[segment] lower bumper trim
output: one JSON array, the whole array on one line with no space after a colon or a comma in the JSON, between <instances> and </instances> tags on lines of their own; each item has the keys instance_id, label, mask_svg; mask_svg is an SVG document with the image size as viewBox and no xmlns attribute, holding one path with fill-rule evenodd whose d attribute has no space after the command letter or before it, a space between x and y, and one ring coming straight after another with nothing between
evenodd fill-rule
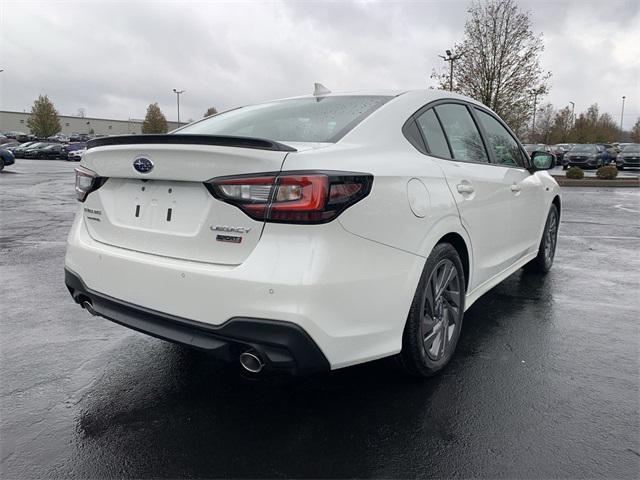
<instances>
[{"instance_id":1,"label":"lower bumper trim","mask_svg":"<svg viewBox=\"0 0 640 480\"><path fill-rule=\"evenodd\" d=\"M330 369L329 362L310 336L298 325L288 322L265 319L234 317L218 327L156 311L132 304L89 289L78 275L65 268L65 284L77 304L88 300L96 314L119 324L155 337L209 351L216 357L229 362L237 361L241 353L249 349L254 350L260 354L266 363L266 368L284 370L297 374L306 374Z\"/></svg>"}]
</instances>

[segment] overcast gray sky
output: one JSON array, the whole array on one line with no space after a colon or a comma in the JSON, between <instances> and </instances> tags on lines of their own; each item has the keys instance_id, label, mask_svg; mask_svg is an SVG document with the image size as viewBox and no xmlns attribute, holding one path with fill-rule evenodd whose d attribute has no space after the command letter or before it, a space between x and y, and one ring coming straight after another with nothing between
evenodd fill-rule
<instances>
[{"instance_id":1,"label":"overcast gray sky","mask_svg":"<svg viewBox=\"0 0 640 480\"><path fill-rule=\"evenodd\" d=\"M47 93L61 113L75 115L82 106L89 117L143 118L148 104L157 101L170 120L177 118L174 88L187 90L181 98L181 119L199 119L211 104L220 110L264 100L310 93L314 81L322 82L334 91L423 88L433 84L429 73L443 62L437 55L461 39L469 1L437 0L407 2L356 1L318 2L304 1L236 2L154 1L58 1L0 0L0 79L0 110L28 110L39 93ZM519 5L532 13L535 31L544 33L543 67L553 73L551 91L546 100L561 108L574 100L577 112L596 102L619 122L622 95L626 95L624 126L628 129L640 114L640 1L522 0Z\"/></svg>"}]
</instances>

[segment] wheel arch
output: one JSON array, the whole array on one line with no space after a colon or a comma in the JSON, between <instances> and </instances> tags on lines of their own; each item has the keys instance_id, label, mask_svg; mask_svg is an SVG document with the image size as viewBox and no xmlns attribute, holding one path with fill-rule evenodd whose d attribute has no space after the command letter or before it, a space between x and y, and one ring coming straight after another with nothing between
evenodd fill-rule
<instances>
[{"instance_id":1,"label":"wheel arch","mask_svg":"<svg viewBox=\"0 0 640 480\"><path fill-rule=\"evenodd\" d=\"M470 276L470 259L469 250L463 237L459 234L455 232L450 232L439 239L436 245L444 243L449 243L455 248L462 262L465 279L465 288L468 292Z\"/></svg>"},{"instance_id":2,"label":"wheel arch","mask_svg":"<svg viewBox=\"0 0 640 480\"><path fill-rule=\"evenodd\" d=\"M561 200L559 195L555 195L555 196L552 201L552 204L555 205L558 211L558 215L560 218L561 214Z\"/></svg>"}]
</instances>

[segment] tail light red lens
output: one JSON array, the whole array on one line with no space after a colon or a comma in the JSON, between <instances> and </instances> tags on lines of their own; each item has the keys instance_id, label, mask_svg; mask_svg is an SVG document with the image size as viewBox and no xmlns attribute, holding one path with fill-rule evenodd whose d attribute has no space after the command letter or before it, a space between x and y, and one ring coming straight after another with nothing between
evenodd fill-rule
<instances>
[{"instance_id":1,"label":"tail light red lens","mask_svg":"<svg viewBox=\"0 0 640 480\"><path fill-rule=\"evenodd\" d=\"M252 218L263 221L285 223L305 223L309 224L324 223L332 220L348 207L369 195L373 181L373 175L347 172L284 172L280 174L269 174L250 176L227 177L209 180L205 184L214 197L238 207Z\"/></svg>"},{"instance_id":2,"label":"tail light red lens","mask_svg":"<svg viewBox=\"0 0 640 480\"><path fill-rule=\"evenodd\" d=\"M77 199L81 202L84 202L89 193L96 190L102 186L106 180L106 178L100 177L94 172L83 167L77 167L75 170L75 190Z\"/></svg>"}]
</instances>

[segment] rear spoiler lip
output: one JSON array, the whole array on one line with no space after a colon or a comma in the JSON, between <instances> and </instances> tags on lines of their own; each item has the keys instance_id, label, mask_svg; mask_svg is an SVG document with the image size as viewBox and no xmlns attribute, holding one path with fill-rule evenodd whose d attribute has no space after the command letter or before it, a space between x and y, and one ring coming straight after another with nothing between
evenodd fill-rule
<instances>
[{"instance_id":1,"label":"rear spoiler lip","mask_svg":"<svg viewBox=\"0 0 640 480\"><path fill-rule=\"evenodd\" d=\"M297 151L295 148L275 141L259 138L232 136L206 135L189 134L144 134L140 135L123 135L97 138L87 141L86 150L93 148L105 146L120 145L159 144L175 144L208 145L222 146L276 151L291 152Z\"/></svg>"}]
</instances>

